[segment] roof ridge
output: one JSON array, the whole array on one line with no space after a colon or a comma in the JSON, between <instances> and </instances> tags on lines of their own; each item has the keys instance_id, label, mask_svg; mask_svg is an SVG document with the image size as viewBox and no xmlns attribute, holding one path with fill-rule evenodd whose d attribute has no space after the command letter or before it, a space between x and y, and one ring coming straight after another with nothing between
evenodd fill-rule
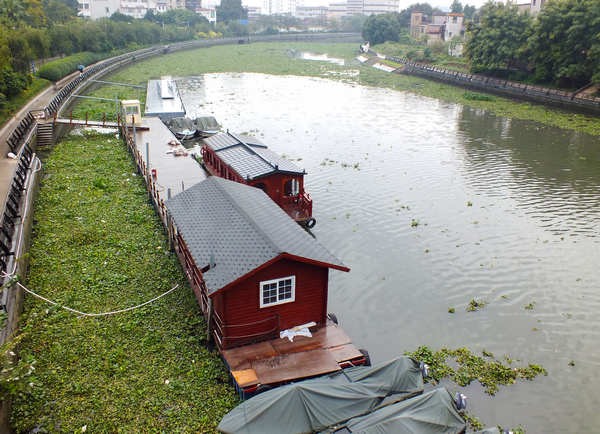
<instances>
[{"instance_id":1,"label":"roof ridge","mask_svg":"<svg viewBox=\"0 0 600 434\"><path fill-rule=\"evenodd\" d=\"M273 163L258 153L247 143L243 141L238 137L232 133L231 133L227 129L227 134L233 138L238 141L238 144L251 153L255 155L275 170L278 170L278 165Z\"/></svg>"},{"instance_id":2,"label":"roof ridge","mask_svg":"<svg viewBox=\"0 0 600 434\"><path fill-rule=\"evenodd\" d=\"M215 182L214 183L217 187L224 195L236 210L244 216L245 216L246 220L250 222L251 226L264 238L275 252L279 254L282 253L282 249L279 248L277 244L257 223L251 215L247 212L234 200L230 194L220 183L223 182L223 183L230 182L237 185L237 184L246 186L251 188L255 188L261 192L266 195L263 191L255 187L250 186L245 184L240 184L236 182L213 176L207 179L215 178Z\"/></svg>"}]
</instances>

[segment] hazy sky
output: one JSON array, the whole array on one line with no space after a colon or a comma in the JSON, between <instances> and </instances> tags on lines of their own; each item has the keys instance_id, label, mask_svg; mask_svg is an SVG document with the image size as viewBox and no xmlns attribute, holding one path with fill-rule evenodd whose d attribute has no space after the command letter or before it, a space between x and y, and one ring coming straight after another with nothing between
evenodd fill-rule
<instances>
[{"instance_id":1,"label":"hazy sky","mask_svg":"<svg viewBox=\"0 0 600 434\"><path fill-rule=\"evenodd\" d=\"M298 0L298 5L311 6L323 5L325 6L331 3L341 2L344 0ZM427 2L433 6L448 11L452 0L432 0ZM400 0L400 10L404 9L412 4L426 2L426 0ZM479 7L486 3L488 0L460 0L463 5L467 4ZM244 5L257 6L262 7L264 2L261 0L242 0Z\"/></svg>"}]
</instances>

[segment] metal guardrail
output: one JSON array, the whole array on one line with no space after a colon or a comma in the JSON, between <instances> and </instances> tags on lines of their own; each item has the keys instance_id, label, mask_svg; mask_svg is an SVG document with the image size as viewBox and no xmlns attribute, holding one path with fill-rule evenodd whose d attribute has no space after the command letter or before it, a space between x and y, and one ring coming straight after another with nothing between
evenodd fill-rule
<instances>
[{"instance_id":1,"label":"metal guardrail","mask_svg":"<svg viewBox=\"0 0 600 434\"><path fill-rule=\"evenodd\" d=\"M411 61L409 59L384 56L388 60L404 65L404 71L397 71L433 79L475 89L512 97L516 97L542 103L557 105L592 112L596 114L600 113L600 98L577 94L577 92L568 92L540 86L527 84L475 74L470 74L453 70L449 70Z\"/></svg>"}]
</instances>

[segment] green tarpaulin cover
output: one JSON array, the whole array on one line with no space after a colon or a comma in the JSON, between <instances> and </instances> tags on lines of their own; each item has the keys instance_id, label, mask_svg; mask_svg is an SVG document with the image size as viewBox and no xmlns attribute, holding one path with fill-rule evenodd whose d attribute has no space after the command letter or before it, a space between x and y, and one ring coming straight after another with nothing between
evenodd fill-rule
<instances>
[{"instance_id":1,"label":"green tarpaulin cover","mask_svg":"<svg viewBox=\"0 0 600 434\"><path fill-rule=\"evenodd\" d=\"M226 415L218 426L218 430L225 433L255 433L259 434L306 433L322 430L373 410L389 395L396 394L398 399L406 398L423 392L423 378L417 362L407 357L401 357L369 367L354 367L326 376L287 385L262 393L242 403Z\"/></svg>"},{"instance_id":2,"label":"green tarpaulin cover","mask_svg":"<svg viewBox=\"0 0 600 434\"><path fill-rule=\"evenodd\" d=\"M346 429L339 432L363 433L368 434L456 434L465 432L466 424L456 408L453 398L445 388L439 388L422 395L391 405L380 408L367 415L352 419L345 424Z\"/></svg>"}]
</instances>

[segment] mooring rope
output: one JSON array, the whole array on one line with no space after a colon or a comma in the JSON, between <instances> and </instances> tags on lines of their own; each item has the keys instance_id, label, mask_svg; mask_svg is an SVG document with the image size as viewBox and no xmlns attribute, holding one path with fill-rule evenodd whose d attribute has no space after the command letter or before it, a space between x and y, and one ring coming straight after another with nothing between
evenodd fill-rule
<instances>
[{"instance_id":1,"label":"mooring rope","mask_svg":"<svg viewBox=\"0 0 600 434\"><path fill-rule=\"evenodd\" d=\"M158 296L141 304L127 308L118 310L100 313L90 313L82 312L77 310L60 304L44 297L27 288L17 281L16 284L28 293L46 302L59 307L63 309L83 316L94 317L111 315L131 311L149 304L167 295L172 292L180 286L177 284L172 288Z\"/></svg>"}]
</instances>

